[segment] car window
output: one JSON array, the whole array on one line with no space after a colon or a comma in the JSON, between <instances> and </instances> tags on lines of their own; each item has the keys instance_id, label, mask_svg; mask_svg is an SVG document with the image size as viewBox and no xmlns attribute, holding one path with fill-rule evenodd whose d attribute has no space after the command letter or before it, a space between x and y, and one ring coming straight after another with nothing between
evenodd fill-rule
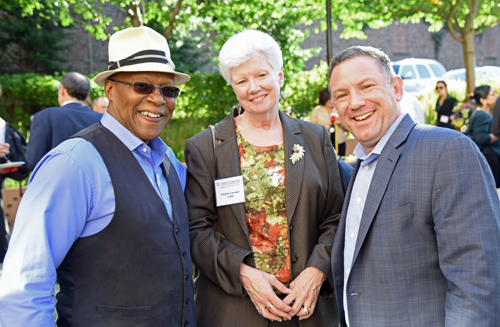
<instances>
[{"instance_id":1,"label":"car window","mask_svg":"<svg viewBox=\"0 0 500 327\"><path fill-rule=\"evenodd\" d=\"M476 68L476 78L494 78L498 76L500 76L500 70L496 69L493 67L486 67L484 68Z\"/></svg>"},{"instance_id":2,"label":"car window","mask_svg":"<svg viewBox=\"0 0 500 327\"><path fill-rule=\"evenodd\" d=\"M429 78L431 77L427 69L424 65L417 64L416 66L420 76L420 78Z\"/></svg>"},{"instance_id":3,"label":"car window","mask_svg":"<svg viewBox=\"0 0 500 327\"><path fill-rule=\"evenodd\" d=\"M458 71L460 72L451 73L447 78L451 79L460 80L465 80L465 71Z\"/></svg>"},{"instance_id":4,"label":"car window","mask_svg":"<svg viewBox=\"0 0 500 327\"><path fill-rule=\"evenodd\" d=\"M476 70L475 73L475 77L476 79L481 78L486 78L491 74L486 70Z\"/></svg>"},{"instance_id":5,"label":"car window","mask_svg":"<svg viewBox=\"0 0 500 327\"><path fill-rule=\"evenodd\" d=\"M398 74L399 70L399 67L401 66L397 65L393 65L393 68L396 74Z\"/></svg>"},{"instance_id":6,"label":"car window","mask_svg":"<svg viewBox=\"0 0 500 327\"><path fill-rule=\"evenodd\" d=\"M431 63L429 65L433 72L436 77L441 77L446 72L444 68L440 65Z\"/></svg>"},{"instance_id":7,"label":"car window","mask_svg":"<svg viewBox=\"0 0 500 327\"><path fill-rule=\"evenodd\" d=\"M402 68L401 74L399 75L403 78L401 79L415 79L416 77L415 72L412 66L410 65L404 65Z\"/></svg>"}]
</instances>

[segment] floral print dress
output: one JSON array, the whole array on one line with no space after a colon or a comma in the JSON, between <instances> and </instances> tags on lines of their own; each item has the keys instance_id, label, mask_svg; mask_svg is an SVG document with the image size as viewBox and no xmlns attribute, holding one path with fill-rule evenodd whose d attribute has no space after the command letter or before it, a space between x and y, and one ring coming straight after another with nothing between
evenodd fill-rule
<instances>
[{"instance_id":1,"label":"floral print dress","mask_svg":"<svg viewBox=\"0 0 500 327\"><path fill-rule=\"evenodd\" d=\"M285 192L285 155L283 142L276 145L260 147L250 144L242 136L236 126L241 172L244 180L245 195L246 199L245 204L246 219L255 260L256 267L263 272L275 275L278 280L288 287L291 279L288 230L288 225L286 213Z\"/></svg>"}]
</instances>

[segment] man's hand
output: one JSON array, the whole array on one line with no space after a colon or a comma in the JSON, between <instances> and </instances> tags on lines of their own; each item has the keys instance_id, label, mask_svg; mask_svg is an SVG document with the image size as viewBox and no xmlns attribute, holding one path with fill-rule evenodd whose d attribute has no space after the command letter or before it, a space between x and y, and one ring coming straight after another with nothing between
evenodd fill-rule
<instances>
[{"instance_id":1,"label":"man's hand","mask_svg":"<svg viewBox=\"0 0 500 327\"><path fill-rule=\"evenodd\" d=\"M9 154L10 144L8 143L0 143L0 157L4 157Z\"/></svg>"}]
</instances>

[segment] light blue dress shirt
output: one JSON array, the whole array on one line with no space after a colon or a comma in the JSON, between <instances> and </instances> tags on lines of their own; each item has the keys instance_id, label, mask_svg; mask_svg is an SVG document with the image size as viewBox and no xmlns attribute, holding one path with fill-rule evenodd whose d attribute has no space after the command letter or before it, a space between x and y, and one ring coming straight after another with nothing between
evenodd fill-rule
<instances>
[{"instance_id":1,"label":"light blue dress shirt","mask_svg":"<svg viewBox=\"0 0 500 327\"><path fill-rule=\"evenodd\" d=\"M78 238L92 235L102 230L112 219L115 208L115 199L109 174L97 150L88 142L80 138L65 141L45 155L35 168L16 215L15 226L3 267L3 273L0 279L0 326L54 326L53 314L55 301L52 296L56 279L56 270L73 244ZM176 159L172 150L159 138L153 140L147 145L106 112L100 122L121 140L134 155L167 208L168 213L172 218L172 208L166 179L160 166L166 154L177 173L184 190L186 179L186 168ZM115 164L121 164L118 157Z\"/></svg>"},{"instance_id":2,"label":"light blue dress shirt","mask_svg":"<svg viewBox=\"0 0 500 327\"><path fill-rule=\"evenodd\" d=\"M375 171L379 156L391 136L406 114L401 114L391 126L380 140L372 151L368 155L360 144L357 145L353 152L361 161L360 167L357 173L353 186L346 217L345 241L344 246L344 274L343 305L345 313L346 324L349 326L349 321L346 288L348 279L351 271L353 258L358 234L364 208L373 175Z\"/></svg>"}]
</instances>

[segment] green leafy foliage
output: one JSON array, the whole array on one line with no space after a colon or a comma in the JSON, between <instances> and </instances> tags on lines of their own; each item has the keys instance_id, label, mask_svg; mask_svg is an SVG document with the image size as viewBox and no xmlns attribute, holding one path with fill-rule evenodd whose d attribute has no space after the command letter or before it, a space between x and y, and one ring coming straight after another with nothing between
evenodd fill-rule
<instances>
[{"instance_id":1,"label":"green leafy foliage","mask_svg":"<svg viewBox=\"0 0 500 327\"><path fill-rule=\"evenodd\" d=\"M0 4L0 49L3 53L2 58L2 65L0 68L0 73L22 73L30 71L40 73L53 73L61 70L60 64L66 61L58 54L62 51L68 48L69 46L60 42L64 36L64 30L58 23L57 17L40 15L39 11L34 11L34 15L23 17L23 13L21 5L15 0L3 0Z\"/></svg>"},{"instance_id":2,"label":"green leafy foliage","mask_svg":"<svg viewBox=\"0 0 500 327\"><path fill-rule=\"evenodd\" d=\"M310 71L303 71L291 74L288 79L285 80L284 91L285 100L283 110L299 118L303 118L309 115L312 108L318 104L318 96L322 89L328 86L327 79L328 65L325 61L321 61L321 64L317 65Z\"/></svg>"},{"instance_id":3,"label":"green leafy foliage","mask_svg":"<svg viewBox=\"0 0 500 327\"><path fill-rule=\"evenodd\" d=\"M182 92L180 96L177 100L177 109L174 117L211 117L211 123L219 121L228 114L231 108L238 104L235 94L232 89L226 82L220 74L216 73L193 73L189 82L182 86Z\"/></svg>"},{"instance_id":4,"label":"green leafy foliage","mask_svg":"<svg viewBox=\"0 0 500 327\"><path fill-rule=\"evenodd\" d=\"M2 86L3 95L0 99L0 116L14 125L23 133L27 132L30 121L30 116L46 107L58 106L57 95L57 89L60 83L61 75L40 75L33 73L19 74L0 76L0 83Z\"/></svg>"},{"instance_id":5,"label":"green leafy foliage","mask_svg":"<svg viewBox=\"0 0 500 327\"><path fill-rule=\"evenodd\" d=\"M496 26L500 20L500 3L496 0L472 0L468 1L452 0L379 0L375 1L357 0L350 1L332 1L332 12L337 14L338 19L342 22L344 30L341 36L345 38L358 37L365 37L361 27L365 22L372 28L377 28L389 25L395 20L405 23L418 23L422 18L429 24L429 31L435 33L440 31L445 24L452 35L458 42L462 43L465 66L468 73L468 92L473 91L474 83L475 51L473 37L482 33L489 28Z\"/></svg>"},{"instance_id":6,"label":"green leafy foliage","mask_svg":"<svg viewBox=\"0 0 500 327\"><path fill-rule=\"evenodd\" d=\"M141 23L158 31L180 47L184 44L190 45L188 39L193 39L191 43L202 44L207 51L203 52L208 59L213 59L211 54L216 53L230 36L245 29L257 29L272 35L280 45L283 52L285 72L296 72L302 69L306 60L321 50L317 48L303 50L299 45L310 32L297 29L298 25L309 26L315 20L324 18L324 1L316 0L220 0L216 1L182 0L105 0L90 2L79 0L7 0L19 3L23 9L21 13L25 16L38 14L41 19L53 20L56 16L62 26L81 25L98 39L107 39L115 31L126 27L139 26ZM127 18L122 22L113 22L111 17L105 15L104 6L113 6L117 10L123 11ZM326 28L322 24L321 31ZM171 34L166 32L172 28ZM180 11L175 11L177 6Z\"/></svg>"},{"instance_id":7,"label":"green leafy foliage","mask_svg":"<svg viewBox=\"0 0 500 327\"><path fill-rule=\"evenodd\" d=\"M302 71L304 61L318 53L320 49L302 49L299 44L304 40L308 31L304 32L296 28L299 24L309 26L317 19L324 18L324 1L304 0L295 1L283 0L227 0L225 1L211 1L203 6L204 8L199 10L199 16L202 21L200 25L202 29L210 38L213 50L218 51L230 36L245 29L256 29L267 33L274 37L282 49L283 54L285 77L287 73Z\"/></svg>"},{"instance_id":8,"label":"green leafy foliage","mask_svg":"<svg viewBox=\"0 0 500 327\"><path fill-rule=\"evenodd\" d=\"M168 126L161 136L182 160L185 142L188 138L207 128L209 124L213 124L223 119L238 103L233 90L219 73L206 73L191 73L191 80L187 83L180 86L182 93L176 100L176 108L172 119ZM15 125L24 135L28 134L31 115L47 107L58 106L57 95L57 89L63 75L38 75L33 73L4 76L0 76L0 81L3 91L3 95L0 99L0 116ZM326 80L327 64L323 62L312 70L289 74L284 86L285 100L280 106L282 110L300 118L307 116L313 107L317 105L317 98L321 89L327 86ZM92 90L89 96L92 100L99 96L105 96L103 87L94 83L91 76L87 76L91 81Z\"/></svg>"}]
</instances>

